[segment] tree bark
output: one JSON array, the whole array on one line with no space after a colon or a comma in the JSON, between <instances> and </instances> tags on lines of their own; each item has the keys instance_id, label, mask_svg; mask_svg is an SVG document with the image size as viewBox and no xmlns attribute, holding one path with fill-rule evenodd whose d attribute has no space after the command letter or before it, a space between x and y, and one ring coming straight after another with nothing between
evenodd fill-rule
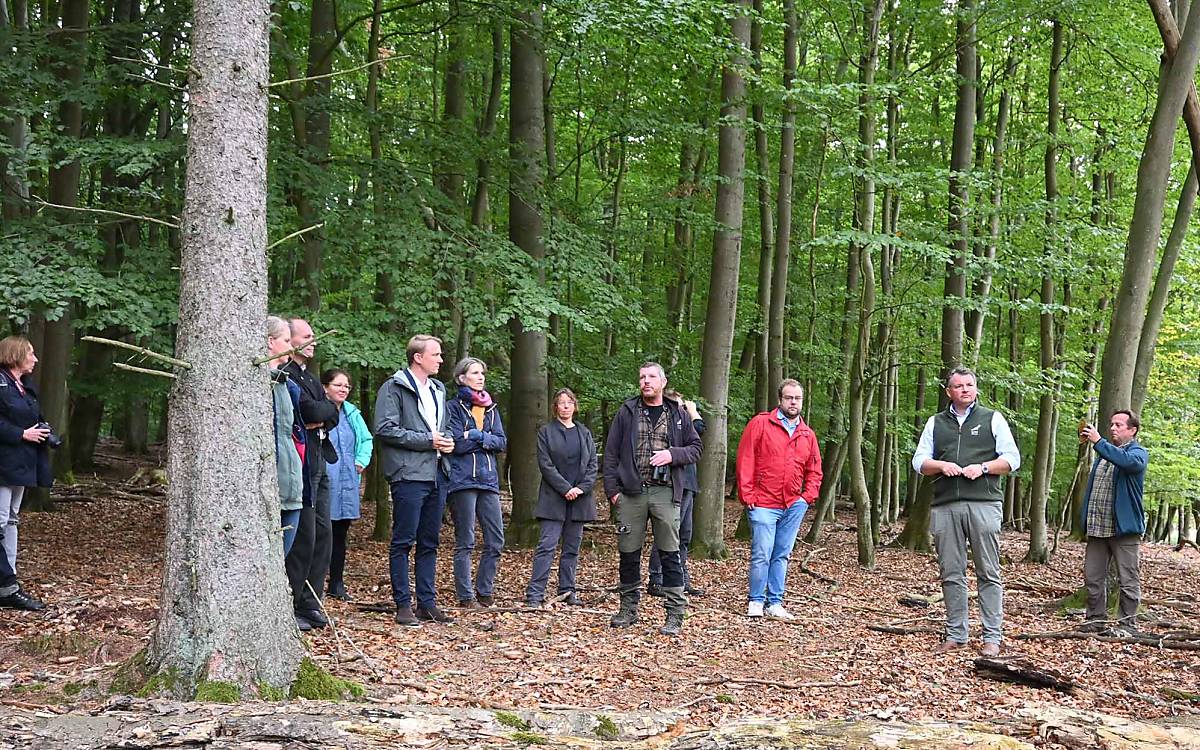
<instances>
[{"instance_id":1,"label":"tree bark","mask_svg":"<svg viewBox=\"0 0 1200 750\"><path fill-rule=\"evenodd\" d=\"M250 365L264 350L260 324L267 314L266 205L268 44L270 9L266 0L195 0L192 32L188 146L183 227L177 356L191 363L191 370L180 370L171 396L168 458L169 485L164 573L158 620L147 662L152 672L165 676L163 686L179 698L190 698L204 680L234 684L244 696L259 694L263 686L285 690L294 677L301 655L284 574L268 383L263 370ZM231 416L241 425L230 431Z\"/></svg>"},{"instance_id":2,"label":"tree bark","mask_svg":"<svg viewBox=\"0 0 1200 750\"><path fill-rule=\"evenodd\" d=\"M1056 16L1053 21L1047 104L1047 143L1044 161L1044 178L1046 201L1045 238L1041 291L1042 310L1039 317L1039 361L1042 390L1039 400L1039 414L1032 480L1029 547L1025 558L1026 562L1045 563L1049 560L1046 511L1052 477L1052 457L1055 447L1055 336L1055 317L1052 307L1056 301L1053 260L1058 248L1057 232L1058 228L1057 208L1058 192L1057 176L1059 101L1059 80L1063 51L1063 30L1061 20Z\"/></svg>"},{"instance_id":3,"label":"tree bark","mask_svg":"<svg viewBox=\"0 0 1200 750\"><path fill-rule=\"evenodd\" d=\"M543 20L539 4L522 1L514 12L511 29L509 146L510 150L509 239L539 265L537 283L544 284L544 272L539 266L545 255L542 201L545 177L544 67ZM547 415L546 336L542 325L527 326L516 316L509 321L513 344L511 379L512 393L510 432L515 435L533 436ZM534 513L540 479L534 440L515 440L508 453L513 509L506 540L511 546L531 546L538 538L538 525Z\"/></svg>"},{"instance_id":4,"label":"tree bark","mask_svg":"<svg viewBox=\"0 0 1200 750\"><path fill-rule=\"evenodd\" d=\"M741 71L745 69L750 38L750 0L725 0L730 12L729 30L732 52L722 72L721 113L719 135L718 167L719 181L715 205L715 230L702 360L700 395L710 408L705 437L705 448L699 468L700 494L696 497L694 532L692 551L698 558L719 559L729 556L723 536L724 493L728 452L728 402L729 380L737 302L742 238L746 125L745 83Z\"/></svg>"}]
</instances>

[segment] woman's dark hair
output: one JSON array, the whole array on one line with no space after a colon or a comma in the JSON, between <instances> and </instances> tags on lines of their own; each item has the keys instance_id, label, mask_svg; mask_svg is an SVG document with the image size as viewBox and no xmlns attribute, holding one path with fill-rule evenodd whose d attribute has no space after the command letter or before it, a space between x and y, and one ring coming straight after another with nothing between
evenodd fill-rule
<instances>
[{"instance_id":1,"label":"woman's dark hair","mask_svg":"<svg viewBox=\"0 0 1200 750\"><path fill-rule=\"evenodd\" d=\"M321 376L320 381L323 386L328 385L339 375L347 377L346 378L349 384L352 380L350 375L346 370L339 368L331 368L324 371Z\"/></svg>"}]
</instances>

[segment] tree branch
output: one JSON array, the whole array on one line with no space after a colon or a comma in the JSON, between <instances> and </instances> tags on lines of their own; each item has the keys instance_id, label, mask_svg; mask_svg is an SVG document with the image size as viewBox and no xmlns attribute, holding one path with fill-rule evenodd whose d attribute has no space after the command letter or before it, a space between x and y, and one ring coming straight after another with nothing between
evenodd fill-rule
<instances>
[{"instance_id":1,"label":"tree branch","mask_svg":"<svg viewBox=\"0 0 1200 750\"><path fill-rule=\"evenodd\" d=\"M114 363L113 365L115 368L127 371L163 377L171 379L176 379L176 375L172 373L168 372L137 367L122 363Z\"/></svg>"},{"instance_id":2,"label":"tree branch","mask_svg":"<svg viewBox=\"0 0 1200 750\"><path fill-rule=\"evenodd\" d=\"M325 222L318 222L318 223L291 233L273 242L267 246L266 250L269 251L289 240L325 226Z\"/></svg>"},{"instance_id":3,"label":"tree branch","mask_svg":"<svg viewBox=\"0 0 1200 750\"><path fill-rule=\"evenodd\" d=\"M81 337L81 341L104 344L125 349L141 354L146 357L160 361L184 369L190 370L192 366L189 362L155 352L146 348L120 341L89 335Z\"/></svg>"},{"instance_id":4,"label":"tree branch","mask_svg":"<svg viewBox=\"0 0 1200 750\"><path fill-rule=\"evenodd\" d=\"M351 73L379 64L394 60L403 59L404 56L393 56L395 57L382 58L365 63L354 67L314 76L287 79L273 82L266 84L267 89L288 85L324 79Z\"/></svg>"},{"instance_id":5,"label":"tree branch","mask_svg":"<svg viewBox=\"0 0 1200 750\"><path fill-rule=\"evenodd\" d=\"M133 220L146 221L154 223L174 229L179 229L179 224L143 215L136 215L104 209L78 206L74 206L52 203L31 195L27 200L47 207L68 210L109 215Z\"/></svg>"},{"instance_id":6,"label":"tree branch","mask_svg":"<svg viewBox=\"0 0 1200 750\"><path fill-rule=\"evenodd\" d=\"M302 346L295 347L283 353L269 355L265 357L257 359L252 362L252 366L258 366L284 356L289 356L308 346L324 337L338 333L337 329L331 329L314 337L313 339Z\"/></svg>"}]
</instances>

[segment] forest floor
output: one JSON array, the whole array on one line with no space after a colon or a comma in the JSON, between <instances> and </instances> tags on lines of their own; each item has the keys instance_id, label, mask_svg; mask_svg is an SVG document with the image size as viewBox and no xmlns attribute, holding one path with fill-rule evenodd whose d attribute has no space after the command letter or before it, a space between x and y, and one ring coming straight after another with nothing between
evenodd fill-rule
<instances>
[{"instance_id":1,"label":"forest floor","mask_svg":"<svg viewBox=\"0 0 1200 750\"><path fill-rule=\"evenodd\" d=\"M856 564L855 532L844 523L831 525L818 548L798 543L789 574L787 605L799 618L795 624L744 617L748 546L731 540L729 560L691 562L693 581L708 593L692 601L681 637L661 637L662 600L644 596L639 624L617 632L607 625L615 606L615 539L603 523L588 533L578 569L582 607L555 604L533 611L521 605L532 561L530 550L505 550L499 571L496 609L458 613L457 624L404 628L391 622L386 543L371 541L370 507L353 527L346 579L354 602L326 601L336 625L304 637L316 658L337 676L362 683L374 704L508 710L662 711L687 718L689 726L715 726L756 716L865 720L1018 722L1031 705L1148 719L1200 713L1200 651L1090 638L1025 638L1076 629L1082 613L1060 613L1060 601L1081 585L1082 545L1062 539L1050 565L1024 564L1025 534L1004 533L1005 655L1053 669L1076 684L1072 693L987 680L973 667L979 620L972 600L972 648L935 656L943 614L940 604L912 608L899 602L909 596L929 597L939 591L934 558L881 545L874 571ZM28 589L49 604L41 614L0 611L0 705L52 714L101 706L116 665L145 646L154 625L161 571L165 496L161 487L143 486L134 472L144 466L106 444L98 456L98 473L54 492L60 512L22 514L20 574ZM1200 552L1146 544L1143 548L1144 633L1200 632ZM442 605L454 604L451 575L452 529L446 528L439 556L438 585ZM868 629L875 625L915 630L913 635L892 635ZM731 504L726 512L730 540L739 509Z\"/></svg>"}]
</instances>

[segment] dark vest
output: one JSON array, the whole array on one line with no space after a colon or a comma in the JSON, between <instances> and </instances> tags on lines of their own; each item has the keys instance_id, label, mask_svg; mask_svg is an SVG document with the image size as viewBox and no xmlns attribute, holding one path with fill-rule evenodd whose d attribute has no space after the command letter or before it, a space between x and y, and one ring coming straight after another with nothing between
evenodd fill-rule
<instances>
[{"instance_id":1,"label":"dark vest","mask_svg":"<svg viewBox=\"0 0 1200 750\"><path fill-rule=\"evenodd\" d=\"M964 467L989 461L998 457L995 437L991 428L994 411L977 404L960 427L958 420L948 409L935 415L933 437L933 459L941 461L949 461ZM987 475L971 481L961 477L948 477L939 474L935 475L933 505L960 500L1002 502L1003 498L999 476Z\"/></svg>"}]
</instances>

